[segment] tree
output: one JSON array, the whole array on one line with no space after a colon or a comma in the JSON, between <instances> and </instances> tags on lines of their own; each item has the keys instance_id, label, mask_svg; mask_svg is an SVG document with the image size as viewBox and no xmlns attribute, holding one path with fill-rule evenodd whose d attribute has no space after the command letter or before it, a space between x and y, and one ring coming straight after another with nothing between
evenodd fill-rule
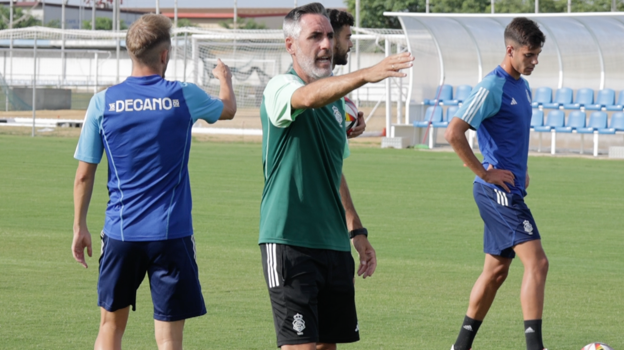
<instances>
[{"instance_id":1,"label":"tree","mask_svg":"<svg viewBox=\"0 0 624 350\"><path fill-rule=\"evenodd\" d=\"M247 19L238 18L237 23L237 28L240 29L249 29L247 30L256 29L267 29L267 26L263 23L257 23L253 18ZM223 21L219 22L219 26L229 29L233 29L234 27L233 20L226 20L228 21Z\"/></svg>"},{"instance_id":2,"label":"tree","mask_svg":"<svg viewBox=\"0 0 624 350\"><path fill-rule=\"evenodd\" d=\"M54 28L61 28L61 24L60 20L56 19L52 19L54 20L51 20L44 25L45 27Z\"/></svg>"},{"instance_id":3,"label":"tree","mask_svg":"<svg viewBox=\"0 0 624 350\"><path fill-rule=\"evenodd\" d=\"M425 12L426 0L360 0L360 26L364 28L401 28L400 23L396 17L388 17L383 15L383 12ZM346 0L348 11L355 16L355 0Z\"/></svg>"},{"instance_id":4,"label":"tree","mask_svg":"<svg viewBox=\"0 0 624 350\"><path fill-rule=\"evenodd\" d=\"M13 7L13 28L22 28L41 25L41 21L35 18L29 13L24 13L22 8ZM0 29L9 29L10 13L10 8L2 5L0 5Z\"/></svg>"},{"instance_id":5,"label":"tree","mask_svg":"<svg viewBox=\"0 0 624 350\"><path fill-rule=\"evenodd\" d=\"M95 23L96 24L95 29L98 30L112 30L112 26L113 22L111 18L105 17L97 17ZM92 29L92 24L91 20L83 20L82 25L82 29ZM120 20L120 29L123 30L127 29L129 27L125 24L124 20Z\"/></svg>"},{"instance_id":6,"label":"tree","mask_svg":"<svg viewBox=\"0 0 624 350\"><path fill-rule=\"evenodd\" d=\"M178 28L189 27L197 27L197 24L193 23L190 19L186 18L180 18L182 19L178 19Z\"/></svg>"}]
</instances>

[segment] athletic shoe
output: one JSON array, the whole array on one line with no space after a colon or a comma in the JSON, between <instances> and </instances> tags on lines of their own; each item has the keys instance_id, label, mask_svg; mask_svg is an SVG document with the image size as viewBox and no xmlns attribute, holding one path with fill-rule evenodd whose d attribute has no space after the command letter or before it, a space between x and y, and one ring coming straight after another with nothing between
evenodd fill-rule
<instances>
[{"instance_id":1,"label":"athletic shoe","mask_svg":"<svg viewBox=\"0 0 624 350\"><path fill-rule=\"evenodd\" d=\"M450 350L456 350L454 348L454 344L453 344ZM543 349L546 350L548 349ZM471 350L471 349L470 348L470 350Z\"/></svg>"}]
</instances>

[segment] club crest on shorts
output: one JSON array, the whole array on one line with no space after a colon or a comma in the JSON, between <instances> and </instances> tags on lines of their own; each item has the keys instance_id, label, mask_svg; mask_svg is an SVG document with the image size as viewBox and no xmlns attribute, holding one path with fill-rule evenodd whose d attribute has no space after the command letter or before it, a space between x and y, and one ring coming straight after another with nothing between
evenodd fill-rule
<instances>
[{"instance_id":1,"label":"club crest on shorts","mask_svg":"<svg viewBox=\"0 0 624 350\"><path fill-rule=\"evenodd\" d=\"M306 327L305 326L305 320L304 322L303 317L301 314L297 313L298 314L294 315L293 325L293 329L297 332L297 335L303 335L303 331Z\"/></svg>"},{"instance_id":2,"label":"club crest on shorts","mask_svg":"<svg viewBox=\"0 0 624 350\"><path fill-rule=\"evenodd\" d=\"M531 223L527 220L523 220L525 221L523 223L525 232L526 232L530 235L534 234L533 233L533 227Z\"/></svg>"},{"instance_id":3,"label":"club crest on shorts","mask_svg":"<svg viewBox=\"0 0 624 350\"><path fill-rule=\"evenodd\" d=\"M340 124L342 123L343 117L339 110L336 106L332 106L332 107L336 121Z\"/></svg>"}]
</instances>

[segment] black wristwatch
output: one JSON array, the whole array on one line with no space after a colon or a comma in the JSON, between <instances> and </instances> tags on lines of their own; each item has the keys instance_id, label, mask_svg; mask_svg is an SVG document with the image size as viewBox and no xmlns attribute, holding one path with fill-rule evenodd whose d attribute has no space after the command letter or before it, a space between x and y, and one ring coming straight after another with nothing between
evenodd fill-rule
<instances>
[{"instance_id":1,"label":"black wristwatch","mask_svg":"<svg viewBox=\"0 0 624 350\"><path fill-rule=\"evenodd\" d=\"M356 236L361 235L365 235L363 236L368 237L368 232L366 228L362 227L362 228L355 229L349 232L349 238L352 239Z\"/></svg>"}]
</instances>

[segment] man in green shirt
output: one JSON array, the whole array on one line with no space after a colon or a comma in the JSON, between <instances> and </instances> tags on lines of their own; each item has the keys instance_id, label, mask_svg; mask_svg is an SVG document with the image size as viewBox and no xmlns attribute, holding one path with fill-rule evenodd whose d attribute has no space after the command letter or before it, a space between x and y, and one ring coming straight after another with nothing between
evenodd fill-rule
<instances>
[{"instance_id":1,"label":"man in green shirt","mask_svg":"<svg viewBox=\"0 0 624 350\"><path fill-rule=\"evenodd\" d=\"M331 77L333 38L333 30L322 4L312 3L292 10L285 18L283 27L286 39L286 48L293 58L293 69L286 74L276 76L269 82L264 92L261 113L263 129L263 165L265 184L262 198L259 243L261 247L263 267L272 305L278 345L286 350L336 349L336 343L356 342L360 338L355 308L353 280L355 273L349 238L358 252L361 261L357 274L366 278L374 273L376 266L376 256L352 202L345 178L342 173L343 158L349 155L344 126L344 110L341 98L351 91L369 82L377 82L389 77L405 77L399 70L411 67L413 58L409 52L388 57L375 66L337 77Z\"/></svg>"}]
</instances>

